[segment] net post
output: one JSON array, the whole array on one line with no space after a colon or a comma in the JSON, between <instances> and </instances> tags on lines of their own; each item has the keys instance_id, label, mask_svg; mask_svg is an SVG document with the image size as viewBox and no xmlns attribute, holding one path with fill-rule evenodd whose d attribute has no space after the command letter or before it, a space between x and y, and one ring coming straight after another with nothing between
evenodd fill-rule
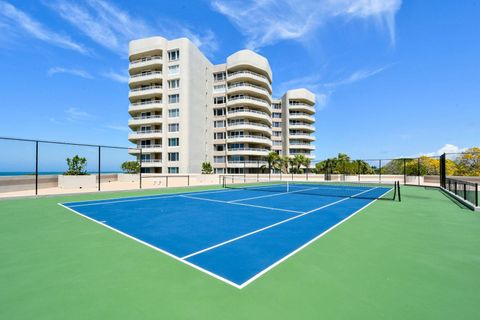
<instances>
[{"instance_id":1,"label":"net post","mask_svg":"<svg viewBox=\"0 0 480 320\"><path fill-rule=\"evenodd\" d=\"M397 181L398 195L398 199L400 203L401 201L401 192L400 181Z\"/></svg>"},{"instance_id":2,"label":"net post","mask_svg":"<svg viewBox=\"0 0 480 320\"><path fill-rule=\"evenodd\" d=\"M98 146L98 191L101 191L101 146Z\"/></svg>"},{"instance_id":3,"label":"net post","mask_svg":"<svg viewBox=\"0 0 480 320\"><path fill-rule=\"evenodd\" d=\"M38 195L38 173L39 167L38 163L39 157L39 141L35 141L35 155L36 153L35 160L35 195Z\"/></svg>"},{"instance_id":4,"label":"net post","mask_svg":"<svg viewBox=\"0 0 480 320\"><path fill-rule=\"evenodd\" d=\"M140 146L139 162L139 168L140 166L139 175L139 188L142 189L142 149Z\"/></svg>"}]
</instances>

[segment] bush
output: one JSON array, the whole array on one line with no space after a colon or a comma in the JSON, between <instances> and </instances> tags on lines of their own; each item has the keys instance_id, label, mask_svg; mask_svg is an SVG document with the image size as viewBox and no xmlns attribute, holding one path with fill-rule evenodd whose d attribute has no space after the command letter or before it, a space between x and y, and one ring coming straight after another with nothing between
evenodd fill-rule
<instances>
[{"instance_id":1,"label":"bush","mask_svg":"<svg viewBox=\"0 0 480 320\"><path fill-rule=\"evenodd\" d=\"M124 173L133 174L138 174L140 171L140 166L139 162L135 161L124 161L126 162L122 163L121 168Z\"/></svg>"},{"instance_id":2,"label":"bush","mask_svg":"<svg viewBox=\"0 0 480 320\"><path fill-rule=\"evenodd\" d=\"M76 155L72 158L68 158L66 159L68 167L68 170L63 174L66 175L88 175L86 168L87 162L86 158Z\"/></svg>"},{"instance_id":3,"label":"bush","mask_svg":"<svg viewBox=\"0 0 480 320\"><path fill-rule=\"evenodd\" d=\"M211 163L209 162L203 162L202 165L202 174L211 174L213 173L213 169Z\"/></svg>"}]
</instances>

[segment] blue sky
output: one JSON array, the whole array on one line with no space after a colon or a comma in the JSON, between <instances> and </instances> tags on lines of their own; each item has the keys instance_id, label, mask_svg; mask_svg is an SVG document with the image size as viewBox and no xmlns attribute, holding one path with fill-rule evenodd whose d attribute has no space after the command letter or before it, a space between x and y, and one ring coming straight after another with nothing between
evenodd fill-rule
<instances>
[{"instance_id":1,"label":"blue sky","mask_svg":"<svg viewBox=\"0 0 480 320\"><path fill-rule=\"evenodd\" d=\"M0 126L0 136L48 139L127 146L128 120L127 52L129 40L146 36L159 35L170 39L185 36L193 40L213 63L223 63L228 55L247 46L269 59L273 72L275 94L280 95L288 88L305 87L317 94L317 160L345 151L355 158L386 158L452 151L480 144L480 34L478 26L480 15L480 1L474 1L329 0L277 1L106 1L98 0L76 1L0 1L0 80L2 96Z\"/></svg>"}]
</instances>

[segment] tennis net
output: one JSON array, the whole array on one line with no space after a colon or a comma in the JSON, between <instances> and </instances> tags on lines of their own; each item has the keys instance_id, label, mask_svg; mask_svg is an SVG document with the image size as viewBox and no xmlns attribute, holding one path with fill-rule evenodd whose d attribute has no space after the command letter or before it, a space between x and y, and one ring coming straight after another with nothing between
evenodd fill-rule
<instances>
[{"instance_id":1,"label":"tennis net","mask_svg":"<svg viewBox=\"0 0 480 320\"><path fill-rule=\"evenodd\" d=\"M295 193L312 195L366 199L401 200L400 191L400 183L396 181L389 183L367 183L361 182L329 181L313 181L303 180L287 181L245 177L241 176L223 176L223 188L240 189L263 192L290 193Z\"/></svg>"}]
</instances>

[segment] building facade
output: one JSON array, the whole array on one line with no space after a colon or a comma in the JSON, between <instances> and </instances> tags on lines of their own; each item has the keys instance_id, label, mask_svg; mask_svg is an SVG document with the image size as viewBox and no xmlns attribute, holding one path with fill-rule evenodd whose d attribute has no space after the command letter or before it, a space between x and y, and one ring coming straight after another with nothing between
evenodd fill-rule
<instances>
[{"instance_id":1,"label":"building facade","mask_svg":"<svg viewBox=\"0 0 480 320\"><path fill-rule=\"evenodd\" d=\"M265 166L268 153L274 151L282 155L290 156L301 154L313 159L315 95L306 89L289 90L279 99L272 98L272 73L267 59L249 50L241 50L229 56L225 64L213 65L192 42L185 38L168 41L161 36L131 41L129 49L129 85L130 115L129 126L132 131L128 139L141 149L142 166L145 173L200 173L202 162L211 162L216 173L256 173L261 166ZM140 151L135 151L136 155L140 158Z\"/></svg>"}]
</instances>

